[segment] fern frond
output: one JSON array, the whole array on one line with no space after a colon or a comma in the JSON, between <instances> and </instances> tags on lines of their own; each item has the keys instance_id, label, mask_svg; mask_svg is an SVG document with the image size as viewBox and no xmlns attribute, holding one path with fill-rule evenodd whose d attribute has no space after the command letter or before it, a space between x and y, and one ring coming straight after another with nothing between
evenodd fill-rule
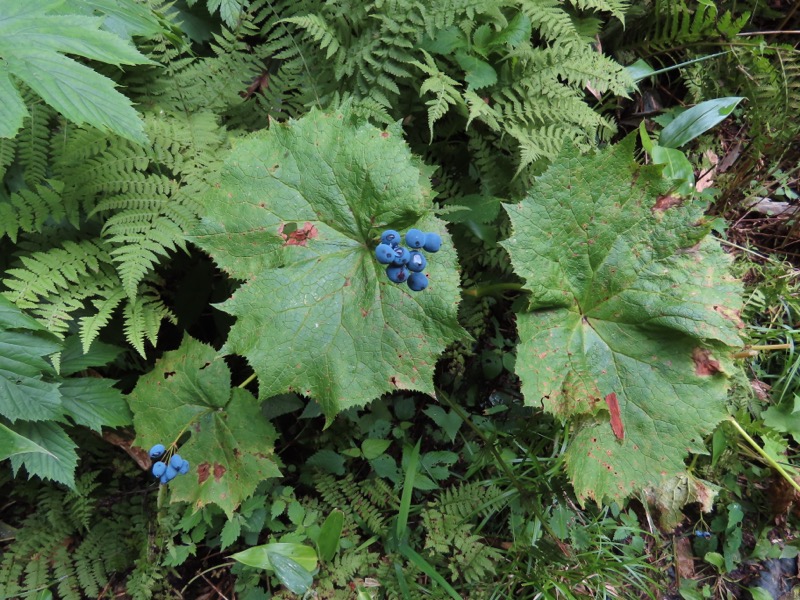
<instances>
[{"instance_id":1,"label":"fern frond","mask_svg":"<svg viewBox=\"0 0 800 600\"><path fill-rule=\"evenodd\" d=\"M145 283L140 285L140 289L134 298L129 298L125 306L123 314L125 319L124 332L127 340L142 356L146 356L145 345L146 340L155 346L162 319L175 323L176 319L171 310L164 304L156 290L151 286Z\"/></svg>"},{"instance_id":2,"label":"fern frond","mask_svg":"<svg viewBox=\"0 0 800 600\"><path fill-rule=\"evenodd\" d=\"M77 220L77 207L73 204L68 206L61 195L64 185L60 182L51 180L36 186L36 190L23 189L6 199L0 198L0 237L7 235L13 242L17 243L17 236L20 231L28 233L41 232L44 225L49 219L56 222L66 217L69 209L71 222Z\"/></svg>"}]
</instances>

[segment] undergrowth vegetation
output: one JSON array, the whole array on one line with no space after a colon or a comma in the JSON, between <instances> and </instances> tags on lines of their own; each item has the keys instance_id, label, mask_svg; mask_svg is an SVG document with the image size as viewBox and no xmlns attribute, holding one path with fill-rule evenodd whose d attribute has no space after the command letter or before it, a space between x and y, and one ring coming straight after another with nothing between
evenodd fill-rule
<instances>
[{"instance_id":1,"label":"undergrowth vegetation","mask_svg":"<svg viewBox=\"0 0 800 600\"><path fill-rule=\"evenodd\" d=\"M315 598L368 599L777 598L792 587L798 553L800 413L800 292L797 215L800 124L800 12L791 3L593 0L225 0L29 0L0 7L0 598ZM389 281L373 252L387 230L434 232L443 244L423 268L428 284L419 293ZM164 485L152 477L148 449L156 443L187 460L190 472Z\"/></svg>"}]
</instances>

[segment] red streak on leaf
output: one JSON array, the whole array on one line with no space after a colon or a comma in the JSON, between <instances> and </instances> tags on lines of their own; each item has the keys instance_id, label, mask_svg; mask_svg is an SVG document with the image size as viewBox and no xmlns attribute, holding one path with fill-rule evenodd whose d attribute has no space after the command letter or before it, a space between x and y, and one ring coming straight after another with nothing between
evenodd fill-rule
<instances>
[{"instance_id":1,"label":"red streak on leaf","mask_svg":"<svg viewBox=\"0 0 800 600\"><path fill-rule=\"evenodd\" d=\"M199 465L197 469L198 473L198 484L202 484L208 479L210 472L210 466L208 462L204 462Z\"/></svg>"},{"instance_id":2,"label":"red streak on leaf","mask_svg":"<svg viewBox=\"0 0 800 600\"><path fill-rule=\"evenodd\" d=\"M615 391L606 395L605 400L608 406L612 431L618 440L622 441L624 438L624 427L622 421L617 397Z\"/></svg>"}]
</instances>

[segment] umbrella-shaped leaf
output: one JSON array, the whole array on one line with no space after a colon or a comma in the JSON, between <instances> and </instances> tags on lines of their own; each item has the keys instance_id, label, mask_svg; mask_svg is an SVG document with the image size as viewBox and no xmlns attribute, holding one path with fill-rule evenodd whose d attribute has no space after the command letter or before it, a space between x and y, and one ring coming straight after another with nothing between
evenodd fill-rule
<instances>
[{"instance_id":1,"label":"umbrella-shaped leaf","mask_svg":"<svg viewBox=\"0 0 800 600\"><path fill-rule=\"evenodd\" d=\"M593 156L581 157L569 150L543 174L520 204L507 206L514 230L506 245L516 272L526 279L525 287L532 292L530 311L517 315L520 341L516 366L527 402L577 423L567 455L568 469L580 498L620 498L684 472L687 453L704 451L702 440L725 415L725 347L740 345L738 310L741 304L739 284L728 274L729 259L703 225L703 207L665 195L671 183L662 179L659 167L641 166L633 159L634 137Z\"/></svg>"},{"instance_id":2,"label":"umbrella-shaped leaf","mask_svg":"<svg viewBox=\"0 0 800 600\"><path fill-rule=\"evenodd\" d=\"M267 419L261 414L260 403L246 390L230 387L230 372L222 359L218 358L213 348L186 336L179 349L165 354L156 364L154 370L140 378L129 398L129 404L133 412L138 446L148 448L157 443L168 445L176 441L185 431L190 433L189 440L180 447L180 455L192 465L190 472L171 481L172 499L192 502L197 509L211 502L219 505L230 518L234 510L243 500L251 495L260 481L281 475L272 454L277 433Z\"/></svg>"},{"instance_id":3,"label":"umbrella-shaped leaf","mask_svg":"<svg viewBox=\"0 0 800 600\"><path fill-rule=\"evenodd\" d=\"M428 174L403 141L398 127L383 131L367 124L354 124L348 114L324 114L315 110L299 120L276 125L236 144L212 193L204 198L204 217L193 238L224 271L245 282L220 308L238 318L222 351L244 355L256 371L262 398L291 391L315 398L329 418L347 407L361 405L386 392L404 388L433 393L432 377L437 357L448 344L466 335L457 322L458 276L455 253L443 223L433 215ZM373 255L382 231L389 228L404 232L413 227L439 233L443 240L442 251L430 255L425 273L431 284L421 293L391 282Z\"/></svg>"}]
</instances>

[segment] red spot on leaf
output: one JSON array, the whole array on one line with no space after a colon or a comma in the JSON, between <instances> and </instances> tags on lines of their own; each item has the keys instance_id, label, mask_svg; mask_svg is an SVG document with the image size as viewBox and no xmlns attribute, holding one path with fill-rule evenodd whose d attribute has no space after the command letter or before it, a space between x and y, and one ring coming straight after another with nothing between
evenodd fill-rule
<instances>
[{"instance_id":1,"label":"red spot on leaf","mask_svg":"<svg viewBox=\"0 0 800 600\"><path fill-rule=\"evenodd\" d=\"M311 222L306 222L303 226L295 229L288 234L284 233L284 228L286 224L281 224L278 230L278 234L285 240L284 246L306 246L309 239L313 239L318 237L319 233L316 227Z\"/></svg>"},{"instance_id":2,"label":"red spot on leaf","mask_svg":"<svg viewBox=\"0 0 800 600\"><path fill-rule=\"evenodd\" d=\"M222 465L218 463L214 463L213 470L214 480L218 483L226 471L226 468Z\"/></svg>"},{"instance_id":3,"label":"red spot on leaf","mask_svg":"<svg viewBox=\"0 0 800 600\"><path fill-rule=\"evenodd\" d=\"M391 135L389 133L384 131L384 132L381 133L381 137L386 138L387 138Z\"/></svg>"},{"instance_id":4,"label":"red spot on leaf","mask_svg":"<svg viewBox=\"0 0 800 600\"><path fill-rule=\"evenodd\" d=\"M709 350L700 348L695 348L692 353L692 359L695 364L695 371L698 376L710 376L721 372L722 370L720 363L717 360L713 359Z\"/></svg>"},{"instance_id":5,"label":"red spot on leaf","mask_svg":"<svg viewBox=\"0 0 800 600\"><path fill-rule=\"evenodd\" d=\"M210 472L210 466L208 462L204 462L197 466L198 476L198 484L202 484L208 479Z\"/></svg>"},{"instance_id":6,"label":"red spot on leaf","mask_svg":"<svg viewBox=\"0 0 800 600\"><path fill-rule=\"evenodd\" d=\"M605 400L609 410L611 426L613 432L616 438L620 441L624 439L624 427L622 422L618 400L615 392L611 392L610 394L606 395Z\"/></svg>"}]
</instances>

